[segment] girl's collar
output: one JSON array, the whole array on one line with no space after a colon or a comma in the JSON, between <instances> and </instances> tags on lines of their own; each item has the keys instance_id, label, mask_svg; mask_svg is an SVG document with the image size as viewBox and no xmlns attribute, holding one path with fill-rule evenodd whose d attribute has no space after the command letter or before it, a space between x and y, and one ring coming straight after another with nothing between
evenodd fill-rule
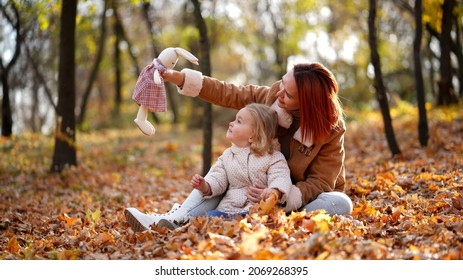
<instances>
[{"instance_id":1,"label":"girl's collar","mask_svg":"<svg viewBox=\"0 0 463 280\"><path fill-rule=\"evenodd\" d=\"M248 153L250 152L250 146L244 147L240 147L232 143L231 148L231 152L232 150L233 154L237 154Z\"/></svg>"}]
</instances>

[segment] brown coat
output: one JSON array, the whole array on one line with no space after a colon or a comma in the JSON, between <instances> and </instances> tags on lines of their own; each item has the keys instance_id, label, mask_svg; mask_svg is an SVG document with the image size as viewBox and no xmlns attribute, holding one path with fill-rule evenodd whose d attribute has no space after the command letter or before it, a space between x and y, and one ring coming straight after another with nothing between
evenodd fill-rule
<instances>
[{"instance_id":1,"label":"brown coat","mask_svg":"<svg viewBox=\"0 0 463 280\"><path fill-rule=\"evenodd\" d=\"M322 143L318 143L307 147L292 137L299 127L299 123L298 112L289 112L295 117L291 125L287 130L280 126L278 136L281 146L281 150L287 160L291 173L291 178L293 182L300 191L302 195L301 200L302 206L307 204L316 198L320 194L324 192L337 191L344 191L345 177L344 160L345 156L344 145L345 124L342 122L337 130L333 130L330 136ZM185 82L183 95L197 96L206 101L219 106L236 109L240 109L250 103L263 103L269 105L273 104L277 98L276 93L278 92L280 81L277 82L270 87L249 85L245 86L238 86L205 76L202 77L202 85L195 87L200 89L199 94L190 92L186 88L192 79L186 72Z\"/></svg>"}]
</instances>

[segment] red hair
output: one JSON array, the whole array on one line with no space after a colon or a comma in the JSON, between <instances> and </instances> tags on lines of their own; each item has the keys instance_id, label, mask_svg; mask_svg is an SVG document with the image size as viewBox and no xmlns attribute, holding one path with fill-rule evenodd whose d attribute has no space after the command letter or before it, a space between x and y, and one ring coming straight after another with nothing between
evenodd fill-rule
<instances>
[{"instance_id":1,"label":"red hair","mask_svg":"<svg viewBox=\"0 0 463 280\"><path fill-rule=\"evenodd\" d=\"M343 117L343 110L338 97L338 85L334 76L326 67L319 63L313 63L309 64L298 64L294 66L294 76L298 90L299 100L299 105L301 117L301 125L302 142L306 139L311 139L313 143L317 143L330 135L332 130L338 128Z\"/></svg>"}]
</instances>

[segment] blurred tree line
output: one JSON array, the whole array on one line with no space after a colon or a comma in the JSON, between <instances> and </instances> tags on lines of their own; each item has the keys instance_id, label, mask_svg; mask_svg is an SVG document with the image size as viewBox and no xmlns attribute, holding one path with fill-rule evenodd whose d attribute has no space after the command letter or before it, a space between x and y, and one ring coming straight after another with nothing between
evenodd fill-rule
<instances>
[{"instance_id":1,"label":"blurred tree line","mask_svg":"<svg viewBox=\"0 0 463 280\"><path fill-rule=\"evenodd\" d=\"M269 85L280 78L294 63L318 61L330 68L337 78L344 107L368 110L381 110L392 155L399 154L401 150L395 144L389 108L406 101L420 110L420 143L425 147L427 139L426 103L438 106L459 103L463 90L463 6L460 0L371 0L367 1L301 0L152 0L41 0L0 0L0 70L2 90L0 94L2 104L1 135L7 137L27 131L54 134L56 140L55 155L74 153L75 130L90 131L108 127L135 127L132 121L138 108L130 98L140 69L149 64L165 47L178 46L187 49L200 59L200 65L194 68L208 75L231 82ZM207 158L211 148L208 144L212 134L212 121L219 123L228 122L231 112L205 104L198 100L179 96L172 85L168 85L168 113L152 115L153 122L160 123L186 124L190 127L203 127L205 147L203 157ZM57 159L52 168L58 171L68 165L76 164L74 156L67 159ZM194 66L181 59L175 69ZM204 166L206 171L210 160L205 159Z\"/></svg>"}]
</instances>

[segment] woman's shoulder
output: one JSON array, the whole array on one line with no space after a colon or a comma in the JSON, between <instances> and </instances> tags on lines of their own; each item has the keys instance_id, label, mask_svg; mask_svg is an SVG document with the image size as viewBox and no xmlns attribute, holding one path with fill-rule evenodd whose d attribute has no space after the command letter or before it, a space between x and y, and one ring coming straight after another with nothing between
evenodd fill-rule
<instances>
[{"instance_id":1,"label":"woman's shoulder","mask_svg":"<svg viewBox=\"0 0 463 280\"><path fill-rule=\"evenodd\" d=\"M325 138L320 144L324 145L325 144L341 142L341 139L343 139L346 131L346 128L344 120L340 120L338 123L338 125L332 128L330 135L329 135L326 137Z\"/></svg>"},{"instance_id":2,"label":"woman's shoulder","mask_svg":"<svg viewBox=\"0 0 463 280\"><path fill-rule=\"evenodd\" d=\"M342 117L338 122L336 126L334 128L333 126L332 133L330 134L334 135L338 135L343 134L346 132L346 126L345 121Z\"/></svg>"}]
</instances>

